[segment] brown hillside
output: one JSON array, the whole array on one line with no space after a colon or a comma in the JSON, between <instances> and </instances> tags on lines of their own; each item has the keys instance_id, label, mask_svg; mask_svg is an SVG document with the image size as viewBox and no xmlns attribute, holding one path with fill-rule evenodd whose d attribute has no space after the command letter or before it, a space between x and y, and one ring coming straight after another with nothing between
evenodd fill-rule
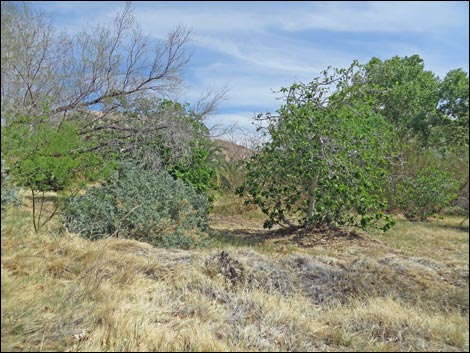
<instances>
[{"instance_id":1,"label":"brown hillside","mask_svg":"<svg viewBox=\"0 0 470 353\"><path fill-rule=\"evenodd\" d=\"M224 156L227 161L231 162L245 159L251 156L254 152L254 151L241 145L228 141L220 139L213 139L221 149L221 152Z\"/></svg>"}]
</instances>

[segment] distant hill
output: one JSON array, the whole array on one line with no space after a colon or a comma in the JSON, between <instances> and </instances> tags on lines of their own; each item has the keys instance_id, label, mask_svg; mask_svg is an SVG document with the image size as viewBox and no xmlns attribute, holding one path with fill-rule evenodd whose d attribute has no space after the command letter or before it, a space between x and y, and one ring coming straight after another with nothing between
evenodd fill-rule
<instances>
[{"instance_id":1,"label":"distant hill","mask_svg":"<svg viewBox=\"0 0 470 353\"><path fill-rule=\"evenodd\" d=\"M245 159L251 156L251 155L256 152L252 150L241 145L224 140L220 139L213 139L221 149L221 151L227 161L236 161Z\"/></svg>"}]
</instances>

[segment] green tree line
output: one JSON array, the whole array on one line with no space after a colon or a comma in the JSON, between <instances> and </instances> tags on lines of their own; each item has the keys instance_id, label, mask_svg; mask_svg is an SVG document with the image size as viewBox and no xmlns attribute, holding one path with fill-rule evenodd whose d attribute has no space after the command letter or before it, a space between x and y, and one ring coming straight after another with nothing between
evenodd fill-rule
<instances>
[{"instance_id":1,"label":"green tree line","mask_svg":"<svg viewBox=\"0 0 470 353\"><path fill-rule=\"evenodd\" d=\"M349 68L328 68L309 83L297 82L280 90L284 102L276 112L257 115L267 141L244 163L222 161L203 119L214 110L225 92L219 92L192 106L177 100L182 81L182 71L189 59L186 49L191 34L181 27L169 33L165 43L156 43L141 32L129 4L108 24L100 24L72 35L53 27L46 14L23 2L2 2L1 25L2 206L17 201L16 186L28 190L33 204L33 224L36 232L59 213L64 227L92 239L110 235L139 238L157 245L189 247L202 244L215 189L219 186L245 197L246 203L256 204L267 216L265 225L322 227L357 226L365 229L372 226L385 230L393 225L392 212L402 212L409 220L425 220L457 203L468 212L468 100L469 92L468 73L460 69L452 70L442 79L425 69L423 59L416 55L382 60L375 58L364 64L354 61ZM46 206L52 192L58 196L52 208Z\"/></svg>"},{"instance_id":2,"label":"green tree line","mask_svg":"<svg viewBox=\"0 0 470 353\"><path fill-rule=\"evenodd\" d=\"M443 79L424 69L424 60L417 55L407 57L395 57L383 61L375 57L365 64L355 62L347 69L328 69L309 83L294 83L290 87L281 89L284 103L277 112L258 115L260 129L271 139L247 163L247 181L239 190L239 194L246 197L246 202L257 204L267 216L266 228L276 224L287 226L334 226L351 225L363 228L374 226L386 230L392 225L391 211L401 211L409 220L425 220L449 207L460 196L466 193L466 202L460 203L468 213L468 117L469 83L468 74L461 69L450 70Z\"/></svg>"}]
</instances>

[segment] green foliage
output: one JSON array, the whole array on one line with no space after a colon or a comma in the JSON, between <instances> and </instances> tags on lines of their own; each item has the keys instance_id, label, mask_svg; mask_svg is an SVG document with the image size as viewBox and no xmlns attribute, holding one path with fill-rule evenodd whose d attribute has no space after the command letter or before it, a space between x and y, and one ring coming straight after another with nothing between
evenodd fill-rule
<instances>
[{"instance_id":1,"label":"green foliage","mask_svg":"<svg viewBox=\"0 0 470 353\"><path fill-rule=\"evenodd\" d=\"M72 198L64 212L62 217L64 225L69 229L89 239L98 239L110 236L119 236L147 242L156 246L188 248L202 245L204 240L203 232L207 226L207 215L209 204L207 197L196 192L193 187L175 179L165 172L156 173L138 168L129 163L124 163L117 174L112 176L100 187L93 187L88 189L85 195Z\"/></svg>"},{"instance_id":2,"label":"green foliage","mask_svg":"<svg viewBox=\"0 0 470 353\"><path fill-rule=\"evenodd\" d=\"M463 195L456 195L455 185L461 187L465 185L468 179L468 152L459 156L452 153L443 154L438 150L420 148L418 143L402 145L400 149L400 155L393 159L394 162L390 171L386 189L384 191L388 200L389 210L394 211L401 211L404 213L410 213L406 210L415 202L411 199L407 201L408 194L407 189L411 184L418 185L424 180L419 181L417 176L427 171L431 175L436 171L442 178L442 185L449 185L453 187L447 191L449 197L456 197L452 200L452 204L458 196L464 196L465 192L464 187L461 191ZM431 195L416 195L412 198L418 197L422 199L434 197ZM420 191L424 192L431 190L431 188L424 188ZM440 208L447 210L447 205ZM447 200L443 205L448 204ZM418 216L415 220L419 220Z\"/></svg>"},{"instance_id":3,"label":"green foliage","mask_svg":"<svg viewBox=\"0 0 470 353\"><path fill-rule=\"evenodd\" d=\"M368 87L370 94L375 100L375 110L384 117L393 125L401 143L408 141L411 137L416 137L426 144L430 134L431 122L436 113L439 97L439 79L430 71L424 70L424 61L418 54L407 57L394 56L390 59L383 61L377 58L373 58L366 64L364 77L360 84Z\"/></svg>"},{"instance_id":4,"label":"green foliage","mask_svg":"<svg viewBox=\"0 0 470 353\"><path fill-rule=\"evenodd\" d=\"M81 136L75 123L64 121L56 126L51 126L46 116L33 117L29 116L18 116L13 119L6 119L6 123L2 128L2 151L9 166L12 177L16 184L26 187L31 191L33 206L33 222L36 232L55 215L60 205L56 204L54 209L42 223L40 221L46 196L45 191L61 192L68 188L70 190L79 187L78 180L93 172L105 170L106 163L96 155L88 152L88 143ZM39 214L37 215L37 207L36 198L40 193Z\"/></svg>"},{"instance_id":5,"label":"green foliage","mask_svg":"<svg viewBox=\"0 0 470 353\"><path fill-rule=\"evenodd\" d=\"M215 187L215 175L216 177L215 169L210 165L210 161L209 159L210 155L208 150L204 148L195 148L192 153L188 161L174 165L168 167L169 173L178 179L182 180L195 188L199 193L206 193Z\"/></svg>"},{"instance_id":6,"label":"green foliage","mask_svg":"<svg viewBox=\"0 0 470 353\"><path fill-rule=\"evenodd\" d=\"M245 164L243 160L238 160L228 161L224 159L220 159L217 165L217 185L221 190L226 191L233 193L237 190L236 189L242 186L245 180L246 172L245 168Z\"/></svg>"},{"instance_id":7,"label":"green foliage","mask_svg":"<svg viewBox=\"0 0 470 353\"><path fill-rule=\"evenodd\" d=\"M434 166L430 166L423 169L417 170L415 175L403 178L397 185L397 196L402 210L406 218L412 221L425 221L429 217L438 213L444 208L449 206L451 201L456 198L457 186L456 181L447 173Z\"/></svg>"},{"instance_id":8,"label":"green foliage","mask_svg":"<svg viewBox=\"0 0 470 353\"><path fill-rule=\"evenodd\" d=\"M468 156L469 140L469 79L468 74L461 69L456 69L449 72L441 83L439 89L440 104L437 110L438 113L433 123L432 136L432 143L433 147L445 153L455 153L460 155L466 152Z\"/></svg>"},{"instance_id":9,"label":"green foliage","mask_svg":"<svg viewBox=\"0 0 470 353\"><path fill-rule=\"evenodd\" d=\"M120 160L132 160L143 169L158 172L166 170L175 177L195 187L198 192L207 193L215 186L215 170L213 164L215 145L210 139L208 129L194 112L185 105L169 100L141 99L133 102L133 106L126 106L122 114L126 117L127 127L124 131L102 132L99 140L124 141L123 144L111 144L111 151L114 151ZM130 137L129 130L136 132Z\"/></svg>"},{"instance_id":10,"label":"green foliage","mask_svg":"<svg viewBox=\"0 0 470 353\"><path fill-rule=\"evenodd\" d=\"M247 162L247 181L238 193L249 197L247 203L257 204L268 217L264 227L270 227L275 223L283 225L327 225L331 226L352 225L364 228L375 225L385 230L392 225L386 216L385 223L379 226L380 221L384 219L383 210L385 205L380 195L382 182L386 174L387 162L386 158L389 147L391 129L381 116L374 113L368 100L349 99L360 92L351 92L350 80L358 74L359 66L355 62L349 69L323 73L324 78L317 78L309 84L295 84L281 91L287 94L285 103L279 110L279 117L268 114L258 117L268 123L267 131L271 137L271 141L265 144L262 150Z\"/></svg>"},{"instance_id":11,"label":"green foliage","mask_svg":"<svg viewBox=\"0 0 470 353\"><path fill-rule=\"evenodd\" d=\"M398 189L406 190L411 184L423 185L422 193L433 189L426 186L434 177L426 181L424 176L418 177L418 169L430 171L438 169L450 178L442 185L458 183L463 191L468 180L469 161L468 156L469 136L468 132L469 116L469 83L468 74L461 69L451 70L442 81L431 72L424 70L424 61L417 55L401 58L397 56L385 61L374 58L369 61L360 80L354 83L367 89L374 101L375 111L384 116L392 125L397 137L393 149L394 166L392 168L389 188L387 197L390 201L392 208L404 207L403 211L412 218L421 218L409 209L420 209L421 207L416 195L407 203L405 199L406 195L400 195ZM430 201L430 209L436 209L447 202L443 200ZM434 212L423 210L423 219ZM421 195L420 199L432 198L432 195Z\"/></svg>"},{"instance_id":12,"label":"green foliage","mask_svg":"<svg viewBox=\"0 0 470 353\"><path fill-rule=\"evenodd\" d=\"M190 127L190 139L187 143L187 150L183 153L179 159L169 163L166 167L167 171L176 178L182 180L196 189L200 193L204 193L209 194L209 200L213 202L213 197L210 193L216 186L216 171L215 167L217 147L213 141L209 138L209 132L207 128L194 112L186 109L182 117Z\"/></svg>"},{"instance_id":13,"label":"green foliage","mask_svg":"<svg viewBox=\"0 0 470 353\"><path fill-rule=\"evenodd\" d=\"M11 167L11 172L15 180L19 184L38 191L59 191L69 186L75 179L78 172L84 172L87 168L99 165L102 161L90 153L85 153L87 145L81 138L76 125L69 122L63 122L57 127L50 126L44 117L33 118L24 116L13 124L4 126L2 130L2 149Z\"/></svg>"},{"instance_id":14,"label":"green foliage","mask_svg":"<svg viewBox=\"0 0 470 353\"><path fill-rule=\"evenodd\" d=\"M441 102L441 104L438 109L442 113L451 119L458 120L466 117L468 120L469 110L469 78L467 73L461 69L456 69L448 72L446 76L440 85L439 90L439 95Z\"/></svg>"}]
</instances>

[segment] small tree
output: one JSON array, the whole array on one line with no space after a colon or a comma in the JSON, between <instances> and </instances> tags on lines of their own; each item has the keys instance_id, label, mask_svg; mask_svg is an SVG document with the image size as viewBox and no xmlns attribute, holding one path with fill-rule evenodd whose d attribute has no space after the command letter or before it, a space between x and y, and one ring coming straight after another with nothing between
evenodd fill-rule
<instances>
[{"instance_id":1,"label":"small tree","mask_svg":"<svg viewBox=\"0 0 470 353\"><path fill-rule=\"evenodd\" d=\"M102 160L97 156L87 151L87 142L83 140L77 132L76 124L65 122L56 128L52 128L44 117L34 118L27 116L22 116L14 120L8 120L2 128L2 150L8 163L13 180L18 184L27 187L31 192L33 211L33 224L36 232L54 216L60 207L57 201L48 216L44 216L44 205L46 198L46 192L64 192L72 187L80 175L85 177L86 173L104 169Z\"/></svg>"},{"instance_id":2,"label":"small tree","mask_svg":"<svg viewBox=\"0 0 470 353\"><path fill-rule=\"evenodd\" d=\"M266 129L271 138L258 154L253 155L247 164L247 182L238 192L248 197L247 203L256 203L268 217L264 227L270 227L275 223L286 226L301 225L355 225L363 228L379 222L383 217L381 211L385 206L380 194L386 172L390 133L390 128L381 115L375 114L370 103L357 85L354 91L351 82L361 74L361 67L355 62L350 68L323 72L323 77L314 79L310 84L297 83L281 90L285 95L285 103L279 110L279 116L269 114L257 116L267 124ZM392 225L388 218L381 228L385 230ZM361 95L363 99L352 99Z\"/></svg>"}]
</instances>

